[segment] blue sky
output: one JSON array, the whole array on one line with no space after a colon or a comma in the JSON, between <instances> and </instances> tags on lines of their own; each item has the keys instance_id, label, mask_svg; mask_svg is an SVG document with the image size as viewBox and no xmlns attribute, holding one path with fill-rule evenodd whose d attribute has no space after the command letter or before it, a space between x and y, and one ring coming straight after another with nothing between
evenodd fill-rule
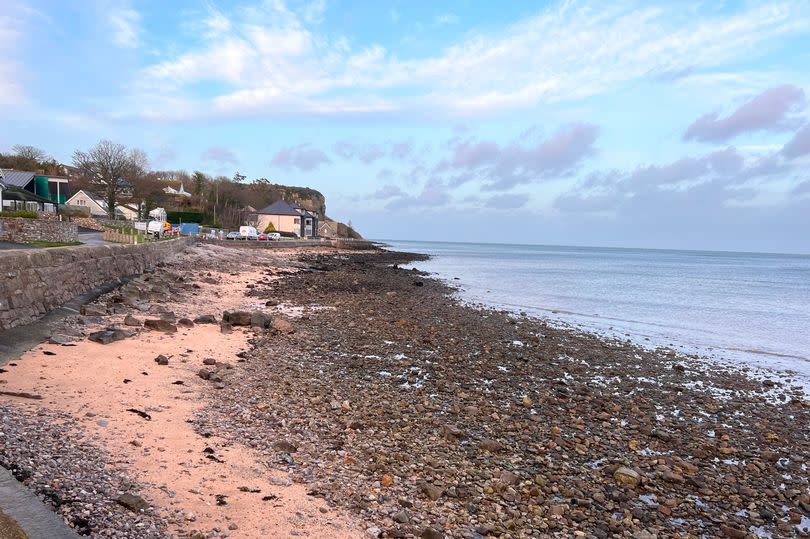
<instances>
[{"instance_id":1,"label":"blue sky","mask_svg":"<svg viewBox=\"0 0 810 539\"><path fill-rule=\"evenodd\" d=\"M325 193L331 217L350 221L368 237L383 238L802 252L810 253L810 79L810 4L803 2L537 2L282 0L269 1L5 0L0 25L0 151L18 143L36 145L66 163L74 151L105 137L146 151L154 168L195 170L309 186Z\"/></svg>"}]
</instances>

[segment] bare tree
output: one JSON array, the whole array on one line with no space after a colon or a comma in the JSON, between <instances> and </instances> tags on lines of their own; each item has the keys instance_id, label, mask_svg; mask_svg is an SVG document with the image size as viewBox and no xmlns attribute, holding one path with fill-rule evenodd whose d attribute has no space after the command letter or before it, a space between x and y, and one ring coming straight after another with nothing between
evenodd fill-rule
<instances>
[{"instance_id":1,"label":"bare tree","mask_svg":"<svg viewBox=\"0 0 810 539\"><path fill-rule=\"evenodd\" d=\"M24 145L19 144L12 146L12 151L15 156L38 163L48 160L48 157L44 151L31 145Z\"/></svg>"},{"instance_id":2,"label":"bare tree","mask_svg":"<svg viewBox=\"0 0 810 539\"><path fill-rule=\"evenodd\" d=\"M73 153L73 162L76 167L81 170L90 186L103 193L107 204L107 210L110 217L115 217L115 209L122 194L132 190L132 180L137 180L145 173L148 163L144 152L136 149L128 151L126 146L107 140L101 140L86 152L78 150Z\"/></svg>"}]
</instances>

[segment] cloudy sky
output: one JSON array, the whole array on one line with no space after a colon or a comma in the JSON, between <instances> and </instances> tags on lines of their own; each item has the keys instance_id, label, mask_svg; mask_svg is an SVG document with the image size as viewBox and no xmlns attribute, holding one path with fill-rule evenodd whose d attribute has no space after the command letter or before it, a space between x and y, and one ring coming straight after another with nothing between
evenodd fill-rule
<instances>
[{"instance_id":1,"label":"cloudy sky","mask_svg":"<svg viewBox=\"0 0 810 539\"><path fill-rule=\"evenodd\" d=\"M810 2L563 1L553 2L282 0L231 2L208 0L3 0L0 27L0 151L16 143L37 145L67 163L72 152L105 137L146 150L154 168L200 170L318 188L327 196L329 215L352 222L367 237L382 238L797 252L810 252Z\"/></svg>"}]
</instances>

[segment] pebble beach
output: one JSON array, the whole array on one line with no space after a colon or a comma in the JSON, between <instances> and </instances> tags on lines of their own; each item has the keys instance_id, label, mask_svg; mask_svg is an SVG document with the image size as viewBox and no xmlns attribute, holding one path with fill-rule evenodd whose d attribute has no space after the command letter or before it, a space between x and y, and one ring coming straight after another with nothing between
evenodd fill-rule
<instances>
[{"instance_id":1,"label":"pebble beach","mask_svg":"<svg viewBox=\"0 0 810 539\"><path fill-rule=\"evenodd\" d=\"M181 257L108 294L54 330L54 338L3 368L1 390L43 397L1 396L0 461L84 536L99 537L411 537L434 538L623 537L642 539L673 537L810 537L810 403L801 386L785 375L759 376L664 349L645 349L629 342L551 326L540 319L461 303L448 285L417 271L399 268L420 255L380 251L357 253L324 249L277 254L200 244Z\"/></svg>"}]
</instances>

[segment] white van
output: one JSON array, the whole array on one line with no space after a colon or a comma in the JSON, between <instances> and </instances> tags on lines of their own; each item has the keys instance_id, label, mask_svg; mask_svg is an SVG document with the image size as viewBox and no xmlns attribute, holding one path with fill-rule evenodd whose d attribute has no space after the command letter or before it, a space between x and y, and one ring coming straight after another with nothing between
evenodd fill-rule
<instances>
[{"instance_id":1,"label":"white van","mask_svg":"<svg viewBox=\"0 0 810 539\"><path fill-rule=\"evenodd\" d=\"M162 221L156 220L151 220L147 225L146 232L153 235L157 237L164 235L166 230L166 223Z\"/></svg>"},{"instance_id":2,"label":"white van","mask_svg":"<svg viewBox=\"0 0 810 539\"><path fill-rule=\"evenodd\" d=\"M242 239L249 240L258 240L258 233L256 228L251 226L240 226L239 233Z\"/></svg>"}]
</instances>

